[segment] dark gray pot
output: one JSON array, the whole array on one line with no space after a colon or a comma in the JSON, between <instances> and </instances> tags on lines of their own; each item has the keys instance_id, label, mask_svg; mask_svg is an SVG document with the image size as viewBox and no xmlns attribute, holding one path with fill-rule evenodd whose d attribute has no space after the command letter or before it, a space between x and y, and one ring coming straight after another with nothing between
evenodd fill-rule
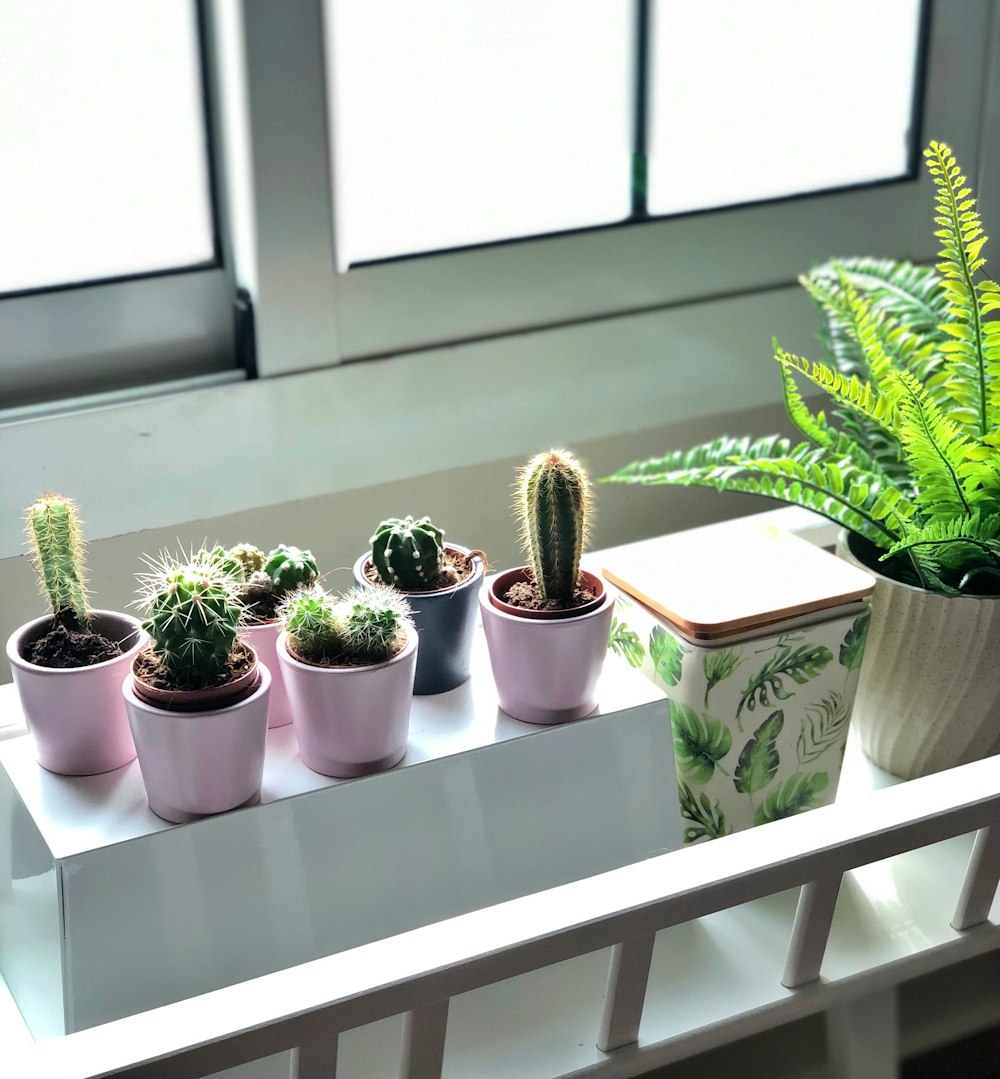
<instances>
[{"instance_id":1,"label":"dark gray pot","mask_svg":"<svg viewBox=\"0 0 1000 1079\"><path fill-rule=\"evenodd\" d=\"M478 595L482 585L485 567L482 559L476 559L475 570L468 579L452 587L431 592L399 591L411 606L419 638L414 689L415 695L429 695L452 690L470 677L470 655L477 614ZM354 563L353 574L358 585L368 583L364 570L371 557L368 551ZM445 544L448 549L467 556L469 550L455 544Z\"/></svg>"}]
</instances>

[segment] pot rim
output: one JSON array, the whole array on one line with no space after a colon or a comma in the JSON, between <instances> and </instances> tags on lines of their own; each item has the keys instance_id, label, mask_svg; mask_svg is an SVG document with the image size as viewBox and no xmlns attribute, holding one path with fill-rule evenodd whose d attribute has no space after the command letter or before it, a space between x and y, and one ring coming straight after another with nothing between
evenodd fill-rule
<instances>
[{"instance_id":1,"label":"pot rim","mask_svg":"<svg viewBox=\"0 0 1000 1079\"><path fill-rule=\"evenodd\" d=\"M139 619L124 612L100 609L91 609L91 618L97 616L121 619L133 627L133 631L137 634L135 643L119 655L95 664L65 668L48 667L30 662L21 656L18 645L31 631L53 620L51 614L43 615L21 625L11 633L6 642L6 654L11 666L25 671L56 676L65 676L91 670L98 671L106 669L127 659L130 667L132 658L148 643L148 636Z\"/></svg>"},{"instance_id":2,"label":"pot rim","mask_svg":"<svg viewBox=\"0 0 1000 1079\"><path fill-rule=\"evenodd\" d=\"M962 601L995 602L1000 601L1000 593L993 595L975 595L969 594L949 595L899 581L887 575L880 569L874 566L870 566L857 555L853 548L851 540L858 534L845 527L839 531L837 546L842 555L845 551L852 562L875 577L878 581L890 586L936 600L947 601Z\"/></svg>"},{"instance_id":3,"label":"pot rim","mask_svg":"<svg viewBox=\"0 0 1000 1079\"><path fill-rule=\"evenodd\" d=\"M282 630L278 637L276 648L279 657L283 657L294 671L323 675L332 673L343 676L364 675L377 672L406 660L417 650L418 634L414 627L406 626L407 642L398 653L387 660L375 664L343 666L336 666L306 663L295 657L287 646L287 632Z\"/></svg>"},{"instance_id":4,"label":"pot rim","mask_svg":"<svg viewBox=\"0 0 1000 1079\"><path fill-rule=\"evenodd\" d=\"M407 590L394 585L389 587L404 596L417 598L432 597L455 592L474 585L485 575L486 559L477 553L473 560L473 572L466 578L444 588L429 590ZM372 562L371 550L367 550L354 562L353 571L355 580L362 582L367 581L364 571ZM445 549L467 556L474 553L472 549L453 543L444 543Z\"/></svg>"},{"instance_id":5,"label":"pot rim","mask_svg":"<svg viewBox=\"0 0 1000 1079\"><path fill-rule=\"evenodd\" d=\"M603 589L602 595L590 606L578 613L568 613L558 612L555 617L538 616L538 612L524 613L512 613L518 609L494 599L494 584L507 575L528 570L526 565L492 574L484 583L480 596L481 606L484 612L488 610L498 617L510 620L520 624L548 625L575 624L598 616L615 603L615 596L611 586L598 575L588 570L581 571L599 583Z\"/></svg>"},{"instance_id":6,"label":"pot rim","mask_svg":"<svg viewBox=\"0 0 1000 1079\"><path fill-rule=\"evenodd\" d=\"M252 693L238 701L215 708L202 710L180 711L162 708L143 699L135 693L132 674L127 675L122 684L122 691L127 703L136 707L146 713L161 717L166 721L181 722L207 717L218 716L224 713L235 712L250 706L270 687L272 678L267 666L258 662L256 669L259 675L259 682Z\"/></svg>"},{"instance_id":7,"label":"pot rim","mask_svg":"<svg viewBox=\"0 0 1000 1079\"><path fill-rule=\"evenodd\" d=\"M137 691L135 695L146 703L154 703L153 697L176 704L180 707L162 709L173 714L188 713L220 712L229 704L235 704L254 696L260 684L260 673L264 665L260 661L257 651L246 641L238 640L239 644L250 653L254 662L248 671L224 684L203 689L179 689L169 690L151 686L135 675L135 666L140 654L133 657L129 670L133 683L140 682L149 695ZM182 703L200 698L207 701L218 700L219 704L214 707L184 707ZM145 650L152 652L151 647Z\"/></svg>"}]
</instances>

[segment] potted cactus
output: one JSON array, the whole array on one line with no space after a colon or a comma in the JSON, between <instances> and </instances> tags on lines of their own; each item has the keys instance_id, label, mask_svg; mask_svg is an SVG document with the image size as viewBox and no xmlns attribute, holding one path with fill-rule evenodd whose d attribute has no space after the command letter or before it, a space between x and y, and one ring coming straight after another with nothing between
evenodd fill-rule
<instances>
[{"instance_id":1,"label":"potted cactus","mask_svg":"<svg viewBox=\"0 0 1000 1079\"><path fill-rule=\"evenodd\" d=\"M349 778L391 768L405 755L418 646L418 639L405 599L386 587L359 586L338 599L316 584L291 594L282 607L283 632L278 641L278 661L282 667L301 756L308 767L324 775Z\"/></svg>"},{"instance_id":2,"label":"potted cactus","mask_svg":"<svg viewBox=\"0 0 1000 1079\"><path fill-rule=\"evenodd\" d=\"M488 578L480 596L483 623L501 708L517 719L536 724L552 724L581 718L596 708L596 686L607 647L615 603L609 587L597 576L579 567L586 544L591 510L590 482L585 470L569 451L554 449L533 457L519 475L515 507L529 564Z\"/></svg>"},{"instance_id":3,"label":"potted cactus","mask_svg":"<svg viewBox=\"0 0 1000 1079\"><path fill-rule=\"evenodd\" d=\"M420 640L413 693L420 695L441 693L450 690L467 681L470 675L470 657L476 618L476 600L486 567L486 558L483 552L444 542L444 533L425 516L418 519L408 516L402 519L391 517L380 524L371 538L371 549L357 558L353 570L357 585L381 583L403 594L408 602Z\"/></svg>"},{"instance_id":4,"label":"potted cactus","mask_svg":"<svg viewBox=\"0 0 1000 1079\"><path fill-rule=\"evenodd\" d=\"M140 602L152 644L132 661L132 676L121 686L151 810L168 821L183 822L257 802L260 798L271 674L237 633L244 610L239 598L241 583L228 560L218 549L175 560L165 553L159 559L147 561L151 571L140 575Z\"/></svg>"},{"instance_id":5,"label":"potted cactus","mask_svg":"<svg viewBox=\"0 0 1000 1079\"><path fill-rule=\"evenodd\" d=\"M241 543L224 553L235 575L242 582L239 594L244 611L239 631L240 638L253 647L260 662L267 666L272 678L269 699L269 729L284 726L291 722L291 713L276 650L278 636L281 631L279 608L284 599L297 589L313 584L318 576L317 565L311 551L281 544L266 555L252 544Z\"/></svg>"},{"instance_id":6,"label":"potted cactus","mask_svg":"<svg viewBox=\"0 0 1000 1079\"><path fill-rule=\"evenodd\" d=\"M7 641L6 651L27 724L34 741L39 762L47 770L66 775L92 775L119 768L134 759L135 751L120 693L120 685L145 638L137 619L126 614L89 608L84 572L84 546L78 508L72 500L56 494L45 494L27 509L27 532L32 561L43 593L51 605L51 613L20 626Z\"/></svg>"}]
</instances>

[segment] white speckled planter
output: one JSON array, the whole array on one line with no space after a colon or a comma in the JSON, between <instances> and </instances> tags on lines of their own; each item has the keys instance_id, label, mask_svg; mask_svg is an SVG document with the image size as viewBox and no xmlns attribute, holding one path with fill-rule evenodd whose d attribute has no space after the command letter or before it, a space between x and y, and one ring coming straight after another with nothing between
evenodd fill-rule
<instances>
[{"instance_id":1,"label":"white speckled planter","mask_svg":"<svg viewBox=\"0 0 1000 1079\"><path fill-rule=\"evenodd\" d=\"M938 595L891 580L863 562L849 549L847 533L840 533L837 550L842 557L875 575L877 582L872 601L872 621L854 712L865 753L880 767L903 778L915 778L988 756L1000 750L1000 598L952 597Z\"/></svg>"}]
</instances>

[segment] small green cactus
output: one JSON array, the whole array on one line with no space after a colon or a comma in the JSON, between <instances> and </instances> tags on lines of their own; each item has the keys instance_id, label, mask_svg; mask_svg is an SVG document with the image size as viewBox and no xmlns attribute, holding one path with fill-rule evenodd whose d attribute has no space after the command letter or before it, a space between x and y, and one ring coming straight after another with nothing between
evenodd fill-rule
<instances>
[{"instance_id":1,"label":"small green cactus","mask_svg":"<svg viewBox=\"0 0 1000 1079\"><path fill-rule=\"evenodd\" d=\"M239 564L242 568L243 576L245 580L249 581L253 574L263 570L267 559L263 552L253 544L241 543L229 549L228 556Z\"/></svg>"},{"instance_id":2,"label":"small green cactus","mask_svg":"<svg viewBox=\"0 0 1000 1079\"><path fill-rule=\"evenodd\" d=\"M426 515L418 520L408 516L404 519L390 518L380 524L371 538L373 563L380 577L385 584L407 591L421 591L430 589L446 565L443 541L444 532L437 528Z\"/></svg>"},{"instance_id":3,"label":"small green cactus","mask_svg":"<svg viewBox=\"0 0 1000 1079\"><path fill-rule=\"evenodd\" d=\"M318 575L317 565L311 551L281 544L271 551L263 568L270 577L278 594L286 594L314 583Z\"/></svg>"},{"instance_id":4,"label":"small green cactus","mask_svg":"<svg viewBox=\"0 0 1000 1079\"><path fill-rule=\"evenodd\" d=\"M385 587L362 586L337 599L317 584L296 591L285 600L281 615L293 651L306 660L333 665L372 664L391 658L405 645L407 627L413 626L408 605L399 595Z\"/></svg>"},{"instance_id":5,"label":"small green cactus","mask_svg":"<svg viewBox=\"0 0 1000 1079\"><path fill-rule=\"evenodd\" d=\"M237 582L242 583L246 576L243 563L230 551L217 544L210 550L200 549L193 557L203 561L208 565L234 578Z\"/></svg>"},{"instance_id":6,"label":"small green cactus","mask_svg":"<svg viewBox=\"0 0 1000 1079\"><path fill-rule=\"evenodd\" d=\"M33 566L38 574L42 591L48 598L54 615L62 618L68 628L80 631L87 629L90 615L85 584L84 565L84 547L78 509L74 501L56 494L45 494L27 509L27 529Z\"/></svg>"},{"instance_id":7,"label":"small green cactus","mask_svg":"<svg viewBox=\"0 0 1000 1079\"><path fill-rule=\"evenodd\" d=\"M590 481L585 470L569 451L553 449L533 457L519 474L515 509L520 520L522 542L542 599L567 607L572 606L580 573L580 560L587 542L591 509Z\"/></svg>"},{"instance_id":8,"label":"small green cactus","mask_svg":"<svg viewBox=\"0 0 1000 1079\"><path fill-rule=\"evenodd\" d=\"M202 549L184 561L175 560L165 553L157 560L149 562L152 572L140 576L140 601L147 616L142 625L152 639L151 650L178 688L201 689L217 684L226 668L237 639L237 630L242 614L242 607L238 597L240 583L227 568L227 560Z\"/></svg>"}]
</instances>

